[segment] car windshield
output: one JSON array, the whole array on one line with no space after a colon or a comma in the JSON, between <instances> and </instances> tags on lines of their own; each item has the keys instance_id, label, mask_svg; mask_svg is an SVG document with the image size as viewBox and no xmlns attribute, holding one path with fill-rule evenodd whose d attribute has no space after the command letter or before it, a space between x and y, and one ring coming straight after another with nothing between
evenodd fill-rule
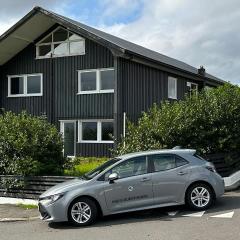
<instances>
[{"instance_id":1,"label":"car windshield","mask_svg":"<svg viewBox=\"0 0 240 240\"><path fill-rule=\"evenodd\" d=\"M100 173L104 171L106 169L117 162L121 160L120 158L116 158L109 160L103 164L91 171L85 174L80 178L82 178L86 180L90 180L96 176Z\"/></svg>"}]
</instances>

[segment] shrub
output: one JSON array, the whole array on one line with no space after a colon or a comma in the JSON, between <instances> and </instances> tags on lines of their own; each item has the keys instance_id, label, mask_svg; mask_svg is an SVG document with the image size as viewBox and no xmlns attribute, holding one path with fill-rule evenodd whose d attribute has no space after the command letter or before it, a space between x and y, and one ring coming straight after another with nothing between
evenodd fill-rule
<instances>
[{"instance_id":1,"label":"shrub","mask_svg":"<svg viewBox=\"0 0 240 240\"><path fill-rule=\"evenodd\" d=\"M108 158L104 158L88 157L79 157L73 159L70 165L66 166L64 171L64 175L71 176L81 176L97 167L102 164L108 160Z\"/></svg>"},{"instance_id":2,"label":"shrub","mask_svg":"<svg viewBox=\"0 0 240 240\"><path fill-rule=\"evenodd\" d=\"M60 174L63 170L64 159L62 155L62 149L63 145L61 136L55 126L47 122L47 120L43 117L34 117L24 112L17 114L10 112L4 112L0 117L0 170L1 174L11 175L9 174L26 176L29 175L37 175Z\"/></svg>"},{"instance_id":3,"label":"shrub","mask_svg":"<svg viewBox=\"0 0 240 240\"><path fill-rule=\"evenodd\" d=\"M168 102L163 102L160 106L154 105L148 112L143 114L136 124L128 122L126 137L118 145L115 154L121 154L129 152L139 151L152 149L171 148L175 146L181 146L185 148L194 148L200 153L204 154L217 153L240 152L240 87L227 84L218 88L205 90L196 95L190 97L186 97L184 100L172 103Z\"/></svg>"}]
</instances>

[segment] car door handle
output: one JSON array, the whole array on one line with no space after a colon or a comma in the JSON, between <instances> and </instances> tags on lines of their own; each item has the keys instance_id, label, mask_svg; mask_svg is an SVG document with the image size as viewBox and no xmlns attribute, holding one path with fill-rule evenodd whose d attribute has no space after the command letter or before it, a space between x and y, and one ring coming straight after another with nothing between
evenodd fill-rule
<instances>
[{"instance_id":1,"label":"car door handle","mask_svg":"<svg viewBox=\"0 0 240 240\"><path fill-rule=\"evenodd\" d=\"M141 179L141 183L142 182L150 181L150 178L145 177Z\"/></svg>"},{"instance_id":2,"label":"car door handle","mask_svg":"<svg viewBox=\"0 0 240 240\"><path fill-rule=\"evenodd\" d=\"M188 172L184 172L180 171L179 173L178 171L178 175L186 175L187 173Z\"/></svg>"}]
</instances>

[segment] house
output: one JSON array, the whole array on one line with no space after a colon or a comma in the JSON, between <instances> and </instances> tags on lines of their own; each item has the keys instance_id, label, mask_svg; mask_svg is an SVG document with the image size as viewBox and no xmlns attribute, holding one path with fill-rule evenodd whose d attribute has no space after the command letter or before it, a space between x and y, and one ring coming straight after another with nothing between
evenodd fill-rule
<instances>
[{"instance_id":1,"label":"house","mask_svg":"<svg viewBox=\"0 0 240 240\"><path fill-rule=\"evenodd\" d=\"M159 103L163 100L169 99L182 99L186 93L207 87L215 87L224 83L224 81L205 72L204 68L197 69L187 64L106 33L39 7L36 7L0 37L0 108L17 112L24 110L34 115L40 115L45 114L50 122L56 124L64 137L64 155L69 156L106 156L110 154L109 149L114 147L114 143L109 134L114 135L115 139L119 139L124 132L125 117L133 121L137 120L142 111L146 111L155 103Z\"/></svg>"}]
</instances>

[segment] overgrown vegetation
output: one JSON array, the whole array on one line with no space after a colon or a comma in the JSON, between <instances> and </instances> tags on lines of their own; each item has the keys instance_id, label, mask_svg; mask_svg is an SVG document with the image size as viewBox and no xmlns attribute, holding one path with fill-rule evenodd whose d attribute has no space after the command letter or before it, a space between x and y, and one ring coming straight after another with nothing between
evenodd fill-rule
<instances>
[{"instance_id":1,"label":"overgrown vegetation","mask_svg":"<svg viewBox=\"0 0 240 240\"><path fill-rule=\"evenodd\" d=\"M27 204L17 204L17 206L21 208L27 210L32 209L36 209L39 207L37 205Z\"/></svg>"},{"instance_id":2,"label":"overgrown vegetation","mask_svg":"<svg viewBox=\"0 0 240 240\"><path fill-rule=\"evenodd\" d=\"M203 91L197 95L192 96L178 102L171 103L165 102L158 106L154 105L146 114L145 112L136 124L129 122L125 139L120 142L115 152L117 154L154 149L169 148L176 146L181 146L185 148L193 148L202 154L240 152L240 87L228 84L214 89L210 89Z\"/></svg>"},{"instance_id":3,"label":"overgrown vegetation","mask_svg":"<svg viewBox=\"0 0 240 240\"><path fill-rule=\"evenodd\" d=\"M0 117L0 172L4 175L19 175L24 176L61 174L63 170L64 159L62 155L62 149L63 145L61 136L56 127L48 122L44 117L34 117L24 112L17 114L10 112L4 112Z\"/></svg>"},{"instance_id":4,"label":"overgrown vegetation","mask_svg":"<svg viewBox=\"0 0 240 240\"><path fill-rule=\"evenodd\" d=\"M102 158L90 157L86 158L82 157L77 157L79 158L74 158L71 163L72 164L68 164L68 165L64 171L64 175L71 176L81 176L95 168L102 164L108 160L108 158Z\"/></svg>"}]
</instances>

